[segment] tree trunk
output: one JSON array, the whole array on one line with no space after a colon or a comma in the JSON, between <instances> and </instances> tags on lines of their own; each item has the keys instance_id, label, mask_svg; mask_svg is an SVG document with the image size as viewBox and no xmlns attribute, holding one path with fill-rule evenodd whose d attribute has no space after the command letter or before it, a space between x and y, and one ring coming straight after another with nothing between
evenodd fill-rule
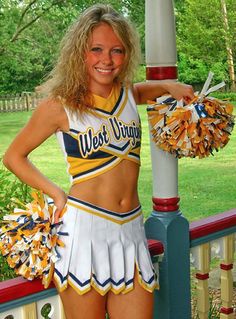
<instances>
[{"instance_id":1,"label":"tree trunk","mask_svg":"<svg viewBox=\"0 0 236 319\"><path fill-rule=\"evenodd\" d=\"M223 19L223 26L225 34L225 41L226 45L227 57L228 64L229 74L231 85L230 89L232 90L230 91L235 91L236 89L235 77L234 68L233 52L230 41L229 34L229 27L227 13L227 9L225 0L221 0L222 13Z\"/></svg>"}]
</instances>

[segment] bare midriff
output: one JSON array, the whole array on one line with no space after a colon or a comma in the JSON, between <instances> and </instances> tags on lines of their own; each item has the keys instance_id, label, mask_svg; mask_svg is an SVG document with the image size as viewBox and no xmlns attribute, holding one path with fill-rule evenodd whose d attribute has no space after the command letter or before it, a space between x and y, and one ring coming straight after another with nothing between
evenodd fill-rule
<instances>
[{"instance_id":1,"label":"bare midriff","mask_svg":"<svg viewBox=\"0 0 236 319\"><path fill-rule=\"evenodd\" d=\"M69 194L74 197L93 204L100 207L119 213L123 213L131 210L135 208L139 205L139 201L137 189L137 184L139 172L139 165L131 161L127 160L122 160L119 164L109 171L105 173L78 184L74 184L71 188Z\"/></svg>"}]
</instances>

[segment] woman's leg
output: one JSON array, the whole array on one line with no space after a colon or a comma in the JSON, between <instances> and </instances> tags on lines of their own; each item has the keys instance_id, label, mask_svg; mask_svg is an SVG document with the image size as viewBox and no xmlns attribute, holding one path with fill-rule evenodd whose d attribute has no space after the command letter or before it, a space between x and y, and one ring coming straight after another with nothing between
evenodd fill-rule
<instances>
[{"instance_id":1,"label":"woman's leg","mask_svg":"<svg viewBox=\"0 0 236 319\"><path fill-rule=\"evenodd\" d=\"M105 312L106 297L99 294L96 290L92 289L88 292L83 295L79 295L70 285L68 288L60 294L61 299L63 304L65 314L67 319L104 319L106 311Z\"/></svg>"},{"instance_id":2,"label":"woman's leg","mask_svg":"<svg viewBox=\"0 0 236 319\"><path fill-rule=\"evenodd\" d=\"M108 293L107 298L107 309L110 319L153 319L153 308L154 302L153 293L148 292L143 288L141 286L138 282L138 276L136 271L134 282L134 289L126 294L120 294L116 295L111 292Z\"/></svg>"}]
</instances>

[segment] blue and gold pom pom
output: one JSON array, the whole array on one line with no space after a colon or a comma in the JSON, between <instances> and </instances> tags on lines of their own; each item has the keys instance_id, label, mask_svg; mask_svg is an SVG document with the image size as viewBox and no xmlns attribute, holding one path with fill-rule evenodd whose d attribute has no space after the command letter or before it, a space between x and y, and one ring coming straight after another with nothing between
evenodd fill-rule
<instances>
[{"instance_id":1,"label":"blue and gold pom pom","mask_svg":"<svg viewBox=\"0 0 236 319\"><path fill-rule=\"evenodd\" d=\"M228 143L234 124L233 105L228 102L211 97L206 96L226 84L222 83L212 88L208 89L213 74L211 72L208 78L201 93L194 98L188 105L181 106L170 96L164 96L160 98L154 103L149 105L147 109L148 115L148 119L150 124L152 137L156 145L162 149L172 154L177 158L186 157L197 157L201 158L206 157L223 147Z\"/></svg>"},{"instance_id":2,"label":"blue and gold pom pom","mask_svg":"<svg viewBox=\"0 0 236 319\"><path fill-rule=\"evenodd\" d=\"M57 251L57 246L64 246L63 242L59 239L60 233L57 227L62 223L54 224L53 220L53 216L55 208L53 204L49 204L46 196L41 192L35 192L32 192L33 201L26 204L22 203L15 198L14 202L23 208L15 208L13 213L4 216L3 221L3 225L0 229L0 250L3 256L6 256L9 266L15 270L16 274L20 275L29 280L32 280L37 277L42 278L42 283L46 289L49 285L53 276L54 264L60 257Z\"/></svg>"}]
</instances>

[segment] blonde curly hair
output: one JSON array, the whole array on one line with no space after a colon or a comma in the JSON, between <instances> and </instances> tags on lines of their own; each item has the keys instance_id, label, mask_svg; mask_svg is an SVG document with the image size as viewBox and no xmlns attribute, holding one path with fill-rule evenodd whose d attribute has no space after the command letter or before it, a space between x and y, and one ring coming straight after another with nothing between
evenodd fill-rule
<instances>
[{"instance_id":1,"label":"blonde curly hair","mask_svg":"<svg viewBox=\"0 0 236 319\"><path fill-rule=\"evenodd\" d=\"M92 96L88 88L88 78L85 61L85 54L88 49L88 41L94 28L101 23L106 23L111 26L115 33L121 41L125 49L125 61L121 72L116 79L116 82L121 83L125 86L131 85L135 71L140 61L140 48L138 36L135 29L129 21L115 10L109 5L97 4L86 9L69 29L62 40L58 59L53 69L50 73L47 80L41 87L41 91L53 98L61 98L69 109L73 111L86 111L87 108L92 108Z\"/></svg>"}]
</instances>

